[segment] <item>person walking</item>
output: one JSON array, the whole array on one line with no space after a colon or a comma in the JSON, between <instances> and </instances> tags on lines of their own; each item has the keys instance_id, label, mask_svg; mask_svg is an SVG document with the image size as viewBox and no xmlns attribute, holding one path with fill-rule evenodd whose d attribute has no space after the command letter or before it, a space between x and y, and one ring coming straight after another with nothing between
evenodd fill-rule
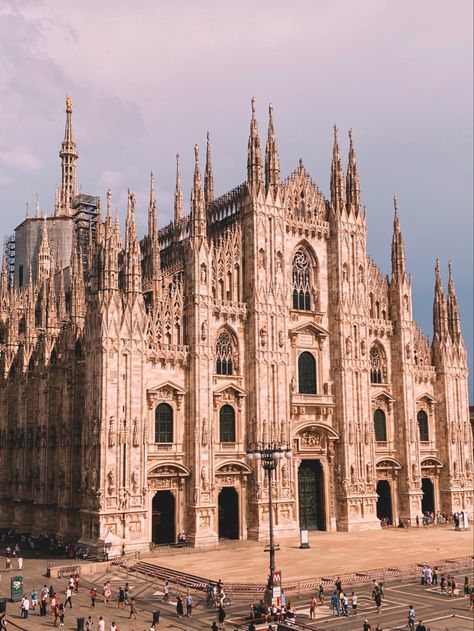
<instances>
[{"instance_id":1,"label":"person walking","mask_svg":"<svg viewBox=\"0 0 474 631\"><path fill-rule=\"evenodd\" d=\"M31 605L33 610L35 611L36 607L38 604L38 592L36 588L33 588L31 594Z\"/></svg>"},{"instance_id":2,"label":"person walking","mask_svg":"<svg viewBox=\"0 0 474 631\"><path fill-rule=\"evenodd\" d=\"M58 608L59 618L59 626L64 626L65 612L65 605L62 604L64 603L60 603Z\"/></svg>"},{"instance_id":3,"label":"person walking","mask_svg":"<svg viewBox=\"0 0 474 631\"><path fill-rule=\"evenodd\" d=\"M24 599L22 604L23 610L24 616L23 614L24 619L27 619L29 614L30 605L30 601L28 597L26 596Z\"/></svg>"},{"instance_id":4,"label":"person walking","mask_svg":"<svg viewBox=\"0 0 474 631\"><path fill-rule=\"evenodd\" d=\"M357 615L357 612L358 598L354 591L353 591L351 595L351 601L352 611L353 615Z\"/></svg>"},{"instance_id":5,"label":"person walking","mask_svg":"<svg viewBox=\"0 0 474 631\"><path fill-rule=\"evenodd\" d=\"M122 586L119 588L118 597L118 608L124 609L125 607L125 591L123 587Z\"/></svg>"},{"instance_id":6,"label":"person walking","mask_svg":"<svg viewBox=\"0 0 474 631\"><path fill-rule=\"evenodd\" d=\"M427 631L427 629L425 625L424 625L422 620L420 620L417 625L415 631Z\"/></svg>"},{"instance_id":7,"label":"person walking","mask_svg":"<svg viewBox=\"0 0 474 631\"><path fill-rule=\"evenodd\" d=\"M324 587L322 583L323 582L320 582L318 590L318 596L320 604L324 604Z\"/></svg>"},{"instance_id":8,"label":"person walking","mask_svg":"<svg viewBox=\"0 0 474 631\"><path fill-rule=\"evenodd\" d=\"M86 622L85 627L85 631L93 631L94 626L93 621L91 616L89 615Z\"/></svg>"},{"instance_id":9,"label":"person walking","mask_svg":"<svg viewBox=\"0 0 474 631\"><path fill-rule=\"evenodd\" d=\"M101 615L99 618L98 624L97 631L105 631L105 621Z\"/></svg>"},{"instance_id":10,"label":"person walking","mask_svg":"<svg viewBox=\"0 0 474 631\"><path fill-rule=\"evenodd\" d=\"M176 612L179 618L181 618L183 616L184 610L183 605L183 601L182 597L180 593L178 593L177 598L176 608Z\"/></svg>"},{"instance_id":11,"label":"person walking","mask_svg":"<svg viewBox=\"0 0 474 631\"><path fill-rule=\"evenodd\" d=\"M382 598L381 593L379 589L377 589L374 594L374 600L376 607L377 614L380 614L382 602Z\"/></svg>"},{"instance_id":12,"label":"person walking","mask_svg":"<svg viewBox=\"0 0 474 631\"><path fill-rule=\"evenodd\" d=\"M309 615L310 619L316 619L316 614L317 600L315 596L312 596L310 600L310 606Z\"/></svg>"},{"instance_id":13,"label":"person walking","mask_svg":"<svg viewBox=\"0 0 474 631\"><path fill-rule=\"evenodd\" d=\"M137 619L137 611L135 599L132 597L129 602L130 610L129 619L133 618L132 617L133 615L134 619Z\"/></svg>"},{"instance_id":14,"label":"person walking","mask_svg":"<svg viewBox=\"0 0 474 631\"><path fill-rule=\"evenodd\" d=\"M192 615L192 604L193 600L192 597L189 592L188 592L185 598L186 614L187 617L191 617Z\"/></svg>"},{"instance_id":15,"label":"person walking","mask_svg":"<svg viewBox=\"0 0 474 631\"><path fill-rule=\"evenodd\" d=\"M363 631L372 631L372 627L371 626L367 619L365 619L363 625Z\"/></svg>"},{"instance_id":16,"label":"person walking","mask_svg":"<svg viewBox=\"0 0 474 631\"><path fill-rule=\"evenodd\" d=\"M408 617L408 626L410 630L411 631L415 631L415 624L416 616L415 611L412 605L409 606Z\"/></svg>"},{"instance_id":17,"label":"person walking","mask_svg":"<svg viewBox=\"0 0 474 631\"><path fill-rule=\"evenodd\" d=\"M337 591L334 591L332 597L331 596L332 615L335 616L339 616L340 614L339 605L340 607L340 600Z\"/></svg>"},{"instance_id":18,"label":"person walking","mask_svg":"<svg viewBox=\"0 0 474 631\"><path fill-rule=\"evenodd\" d=\"M226 613L224 607L220 604L218 610L218 615L219 629L221 629L221 630L225 629L225 623Z\"/></svg>"},{"instance_id":19,"label":"person walking","mask_svg":"<svg viewBox=\"0 0 474 631\"><path fill-rule=\"evenodd\" d=\"M69 602L69 607L72 608L72 589L68 586L66 590L66 599L64 605L65 608Z\"/></svg>"}]
</instances>

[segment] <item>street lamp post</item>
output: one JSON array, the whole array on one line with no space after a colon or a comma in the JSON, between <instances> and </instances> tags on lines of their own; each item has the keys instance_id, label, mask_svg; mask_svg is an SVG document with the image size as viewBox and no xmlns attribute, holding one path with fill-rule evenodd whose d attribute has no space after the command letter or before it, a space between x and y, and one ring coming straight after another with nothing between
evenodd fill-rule
<instances>
[{"instance_id":1,"label":"street lamp post","mask_svg":"<svg viewBox=\"0 0 474 631\"><path fill-rule=\"evenodd\" d=\"M262 443L258 442L250 445L246 453L248 459L253 460L260 461L268 478L268 498L269 520L269 546L264 550L269 552L269 573L266 586L264 599L265 605L271 605L273 596L273 578L276 567L275 564L275 552L278 548L274 542L273 519L272 476L279 460L285 458L290 459L292 455L290 445L286 443L278 443L274 442Z\"/></svg>"}]
</instances>

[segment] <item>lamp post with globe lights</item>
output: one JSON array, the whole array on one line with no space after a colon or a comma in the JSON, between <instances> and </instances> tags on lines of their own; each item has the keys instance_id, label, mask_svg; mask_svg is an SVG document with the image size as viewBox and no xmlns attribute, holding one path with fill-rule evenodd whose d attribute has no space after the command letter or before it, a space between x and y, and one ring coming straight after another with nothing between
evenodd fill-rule
<instances>
[{"instance_id":1,"label":"lamp post with globe lights","mask_svg":"<svg viewBox=\"0 0 474 631\"><path fill-rule=\"evenodd\" d=\"M275 552L278 548L274 542L273 519L272 476L279 460L284 458L289 459L292 457L291 447L289 443L266 442L258 442L250 444L246 452L247 458L251 461L255 460L260 461L268 478L268 498L269 520L269 546L264 550L269 552L269 573L265 593L264 601L266 605L271 605L273 596L273 578L276 567L275 564Z\"/></svg>"}]
</instances>

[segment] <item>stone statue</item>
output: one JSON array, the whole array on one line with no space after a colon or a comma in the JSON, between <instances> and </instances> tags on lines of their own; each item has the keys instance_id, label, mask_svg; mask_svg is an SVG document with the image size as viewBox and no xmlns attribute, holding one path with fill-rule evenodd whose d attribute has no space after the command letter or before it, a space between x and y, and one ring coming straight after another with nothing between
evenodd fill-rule
<instances>
[{"instance_id":1,"label":"stone statue","mask_svg":"<svg viewBox=\"0 0 474 631\"><path fill-rule=\"evenodd\" d=\"M350 336L349 335L346 339L345 344L346 355L351 355L352 351L352 340Z\"/></svg>"},{"instance_id":2,"label":"stone statue","mask_svg":"<svg viewBox=\"0 0 474 631\"><path fill-rule=\"evenodd\" d=\"M282 486L285 487L288 485L288 467L286 462L284 462L282 466L281 472L282 482Z\"/></svg>"},{"instance_id":3,"label":"stone statue","mask_svg":"<svg viewBox=\"0 0 474 631\"><path fill-rule=\"evenodd\" d=\"M116 441L116 428L115 417L111 415L109 423L108 446L111 448L115 447Z\"/></svg>"},{"instance_id":4,"label":"stone statue","mask_svg":"<svg viewBox=\"0 0 474 631\"><path fill-rule=\"evenodd\" d=\"M284 333L281 329L278 333L278 343L280 347L283 347L284 345Z\"/></svg>"},{"instance_id":5,"label":"stone statue","mask_svg":"<svg viewBox=\"0 0 474 631\"><path fill-rule=\"evenodd\" d=\"M202 445L207 447L209 438L208 437L208 428L207 417L203 417L202 424Z\"/></svg>"},{"instance_id":6,"label":"stone statue","mask_svg":"<svg viewBox=\"0 0 474 631\"><path fill-rule=\"evenodd\" d=\"M139 486L139 477L140 479L138 467L135 467L131 475L131 487L134 494L136 494L138 490Z\"/></svg>"},{"instance_id":7,"label":"stone statue","mask_svg":"<svg viewBox=\"0 0 474 631\"><path fill-rule=\"evenodd\" d=\"M113 495L115 491L115 476L113 470L110 470L107 475L107 489L108 495Z\"/></svg>"},{"instance_id":8,"label":"stone statue","mask_svg":"<svg viewBox=\"0 0 474 631\"><path fill-rule=\"evenodd\" d=\"M265 326L260 329L260 336L261 344L264 348L266 346L267 340L267 330Z\"/></svg>"},{"instance_id":9,"label":"stone statue","mask_svg":"<svg viewBox=\"0 0 474 631\"><path fill-rule=\"evenodd\" d=\"M138 419L136 416L133 421L132 440L134 448L139 446L139 432Z\"/></svg>"},{"instance_id":10,"label":"stone statue","mask_svg":"<svg viewBox=\"0 0 474 631\"><path fill-rule=\"evenodd\" d=\"M201 478L202 486L203 490L207 491L209 488L209 472L208 467L205 463L201 468Z\"/></svg>"},{"instance_id":11,"label":"stone statue","mask_svg":"<svg viewBox=\"0 0 474 631\"><path fill-rule=\"evenodd\" d=\"M366 466L367 476L367 482L370 483L373 481L373 467L372 463L368 462Z\"/></svg>"},{"instance_id":12,"label":"stone statue","mask_svg":"<svg viewBox=\"0 0 474 631\"><path fill-rule=\"evenodd\" d=\"M206 319L202 324L201 327L201 339L203 342L207 340L207 332L208 324Z\"/></svg>"}]
</instances>

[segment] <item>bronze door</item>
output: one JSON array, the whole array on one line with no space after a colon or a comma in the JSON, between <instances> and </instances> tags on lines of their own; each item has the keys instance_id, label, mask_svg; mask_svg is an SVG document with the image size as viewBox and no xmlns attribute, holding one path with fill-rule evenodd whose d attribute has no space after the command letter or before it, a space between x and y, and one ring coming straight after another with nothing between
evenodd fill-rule
<instances>
[{"instance_id":1,"label":"bronze door","mask_svg":"<svg viewBox=\"0 0 474 631\"><path fill-rule=\"evenodd\" d=\"M321 466L319 460L308 460L302 462L299 468L298 476L299 492L299 520L301 529L314 530L325 530L324 525Z\"/></svg>"}]
</instances>

